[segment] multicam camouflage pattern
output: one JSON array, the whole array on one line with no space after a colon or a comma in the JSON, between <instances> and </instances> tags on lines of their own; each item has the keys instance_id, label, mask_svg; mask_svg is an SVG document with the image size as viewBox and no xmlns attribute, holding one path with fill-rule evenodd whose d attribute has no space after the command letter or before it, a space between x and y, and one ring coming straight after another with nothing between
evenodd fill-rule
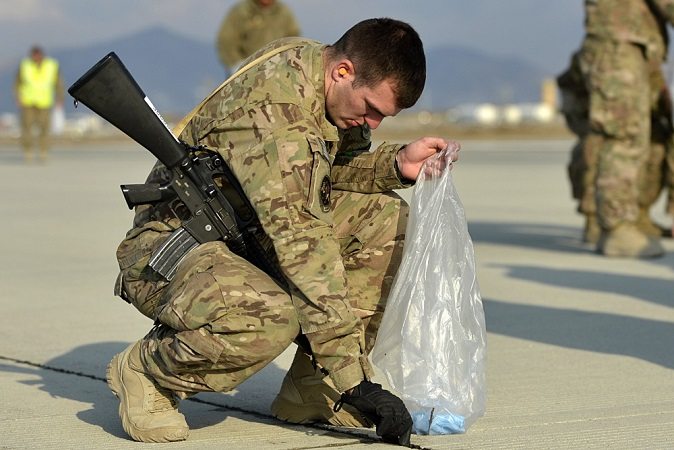
<instances>
[{"instance_id":1,"label":"multicam camouflage pattern","mask_svg":"<svg viewBox=\"0 0 674 450\"><path fill-rule=\"evenodd\" d=\"M561 100L560 111L563 115L569 129L575 134L580 137L584 136L589 132L588 111L588 101L589 97L586 85L580 67L580 52L576 51L571 56L568 68L557 77L557 83L561 96Z\"/></svg>"},{"instance_id":2,"label":"multicam camouflage pattern","mask_svg":"<svg viewBox=\"0 0 674 450\"><path fill-rule=\"evenodd\" d=\"M162 323L142 343L147 368L165 387L184 392L231 389L270 361L295 338L299 330L306 336L317 363L326 370L340 392L353 387L373 372L365 356L374 343L374 338L391 282L399 264L408 210L403 200L389 191L406 186L397 178L393 162L400 145L384 143L370 152L369 130L357 128L341 133L327 121L324 110L322 44L298 39L276 42L259 53L293 41L297 46L268 58L230 81L205 103L184 129L180 138L191 145L203 145L220 153L228 163L254 207L265 233L271 238L278 263L288 282L288 293L246 261L233 255L223 243L206 243L191 252L180 265L176 277L164 287L147 274L146 259L176 225L176 219L163 216L167 208L138 208L134 225L117 254L128 268L122 270L120 284L133 304L148 303L144 313ZM131 297L139 293L149 299L141 302ZM367 331L361 319L367 319Z\"/></svg>"},{"instance_id":3,"label":"multicam camouflage pattern","mask_svg":"<svg viewBox=\"0 0 674 450\"><path fill-rule=\"evenodd\" d=\"M561 110L569 128L578 138L571 152L571 157L567 168L572 190L573 198L578 200L578 211L584 214L596 214L595 188L594 183L597 171L597 160L599 151L604 139L595 134L590 134L588 88L580 68L580 52L576 52L572 55L569 67L557 79L561 95ZM671 102L661 66L657 61L651 61L649 73L649 82L651 98L651 110L650 147L646 150L649 156L640 176L640 188L639 205L647 211L655 202L665 185L663 174L665 167L665 157L668 151L672 151L672 117Z\"/></svg>"},{"instance_id":4,"label":"multicam camouflage pattern","mask_svg":"<svg viewBox=\"0 0 674 450\"><path fill-rule=\"evenodd\" d=\"M667 203L667 210L670 215L674 217L674 152L671 147L670 147L666 153L665 183L669 186L669 189Z\"/></svg>"},{"instance_id":5,"label":"multicam camouflage pattern","mask_svg":"<svg viewBox=\"0 0 674 450\"><path fill-rule=\"evenodd\" d=\"M293 342L300 330L296 312L287 293L267 275L229 250L225 243L217 241L203 244L189 253L181 264L175 277L163 292L162 301L156 311L158 325L141 343L141 353L146 371L162 385L177 392L222 391L230 390L265 366Z\"/></svg>"},{"instance_id":6,"label":"multicam camouflage pattern","mask_svg":"<svg viewBox=\"0 0 674 450\"><path fill-rule=\"evenodd\" d=\"M640 205L646 209L650 208L657 200L663 188L669 187L670 194L674 192L674 184L667 182L665 175L668 171L667 167L667 154L674 154L674 147L672 139L674 134L672 102L670 93L660 63L653 61L651 65L650 76L651 110L651 128L649 157L642 173L640 192ZM674 214L674 209L669 211Z\"/></svg>"},{"instance_id":7,"label":"multicam camouflage pattern","mask_svg":"<svg viewBox=\"0 0 674 450\"><path fill-rule=\"evenodd\" d=\"M612 229L622 223L636 223L641 205L645 201L642 193L648 191L647 197L652 195L653 190L644 189L645 175L650 164L658 164L656 156L650 161L651 117L654 100L662 93L652 87L654 67L662 62L666 51L666 24L674 17L674 0L586 0L586 35L579 57L579 65L589 96L589 131L586 148L593 154L586 163L587 167L594 166L596 160L597 173L595 180L598 218L603 229Z\"/></svg>"},{"instance_id":8,"label":"multicam camouflage pattern","mask_svg":"<svg viewBox=\"0 0 674 450\"><path fill-rule=\"evenodd\" d=\"M573 198L579 201L578 211L582 213L594 213L596 209L594 198L594 176L596 172L594 163L595 149L588 140L589 128L588 112L589 96L580 67L580 52L575 52L571 57L569 67L557 77L557 82L561 96L560 110L564 117L568 128L578 137L572 149L570 161L567 167L568 174L571 184Z\"/></svg>"},{"instance_id":9,"label":"multicam camouflage pattern","mask_svg":"<svg viewBox=\"0 0 674 450\"><path fill-rule=\"evenodd\" d=\"M586 34L601 40L617 42L628 42L640 46L648 59L662 61L666 54L667 42L666 23L674 23L674 0L585 0L585 22Z\"/></svg>"},{"instance_id":10,"label":"multicam camouflage pattern","mask_svg":"<svg viewBox=\"0 0 674 450\"><path fill-rule=\"evenodd\" d=\"M256 0L242 0L230 9L220 26L216 40L216 46L220 60L227 68L232 69L240 62L265 45L274 40L285 37L300 36L300 29L291 10L286 5L279 1L275 1L271 6L263 8L258 5Z\"/></svg>"}]
</instances>

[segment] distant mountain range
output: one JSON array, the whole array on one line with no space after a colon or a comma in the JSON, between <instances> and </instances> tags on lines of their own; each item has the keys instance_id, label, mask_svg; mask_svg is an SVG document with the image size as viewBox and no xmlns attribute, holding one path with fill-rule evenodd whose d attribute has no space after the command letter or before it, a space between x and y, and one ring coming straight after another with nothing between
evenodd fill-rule
<instances>
[{"instance_id":1,"label":"distant mountain range","mask_svg":"<svg viewBox=\"0 0 674 450\"><path fill-rule=\"evenodd\" d=\"M51 51L50 55L59 59L66 89L101 58L111 51L115 51L139 84L161 113L167 116L180 116L186 113L223 80L226 74L219 62L213 45L193 39L163 28L153 28L109 42ZM444 47L440 48L427 48L427 87L416 108L443 110L460 104L489 102L494 103L517 103L539 101L541 83L546 74L540 69L522 59L495 57L464 48ZM15 111L12 87L18 64L10 64L6 60L0 70L0 112ZM73 112L71 98L66 96L67 112Z\"/></svg>"}]
</instances>

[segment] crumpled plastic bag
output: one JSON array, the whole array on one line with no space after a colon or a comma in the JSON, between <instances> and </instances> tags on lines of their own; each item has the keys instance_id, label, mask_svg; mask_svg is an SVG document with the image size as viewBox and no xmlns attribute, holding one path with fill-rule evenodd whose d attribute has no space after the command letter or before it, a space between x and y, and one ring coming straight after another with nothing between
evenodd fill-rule
<instances>
[{"instance_id":1,"label":"crumpled plastic bag","mask_svg":"<svg viewBox=\"0 0 674 450\"><path fill-rule=\"evenodd\" d=\"M484 313L475 270L474 248L468 231L463 207L453 183L450 169L452 147L439 153L424 164L413 192L402 261L395 279L371 357L374 365L382 371L391 387L406 404L414 422L413 433L434 435L465 432L476 419L483 415L486 407L486 331Z\"/></svg>"}]
</instances>

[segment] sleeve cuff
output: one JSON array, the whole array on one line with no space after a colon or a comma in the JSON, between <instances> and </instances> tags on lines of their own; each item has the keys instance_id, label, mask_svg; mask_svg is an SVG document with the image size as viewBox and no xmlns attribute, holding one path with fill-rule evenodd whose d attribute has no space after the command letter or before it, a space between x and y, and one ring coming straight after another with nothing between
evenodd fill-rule
<instances>
[{"instance_id":1,"label":"sleeve cuff","mask_svg":"<svg viewBox=\"0 0 674 450\"><path fill-rule=\"evenodd\" d=\"M342 393L358 385L365 379L371 379L373 375L373 370L366 356L360 356L358 361L330 374L330 376L338 392Z\"/></svg>"}]
</instances>

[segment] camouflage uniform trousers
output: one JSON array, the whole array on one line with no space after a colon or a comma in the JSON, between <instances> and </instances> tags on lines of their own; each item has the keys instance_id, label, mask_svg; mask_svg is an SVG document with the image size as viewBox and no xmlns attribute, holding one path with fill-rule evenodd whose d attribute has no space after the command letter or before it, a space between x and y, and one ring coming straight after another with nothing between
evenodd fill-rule
<instances>
[{"instance_id":1,"label":"camouflage uniform trousers","mask_svg":"<svg viewBox=\"0 0 674 450\"><path fill-rule=\"evenodd\" d=\"M574 199L578 200L578 212L588 215L594 215L596 211L595 186L599 149L604 141L597 135L589 136L588 104L589 100L579 67L577 54L574 54L570 68L559 79L560 89L562 93L562 109L570 129L578 136L571 153L571 157L567 168ZM666 82L659 63L655 61L650 65L649 78L651 97L651 123L650 146L648 150L648 158L639 177L640 183L639 205L642 210L647 211L656 201L664 187L665 157L671 150L672 126L671 118L672 112Z\"/></svg>"},{"instance_id":2,"label":"camouflage uniform trousers","mask_svg":"<svg viewBox=\"0 0 674 450\"><path fill-rule=\"evenodd\" d=\"M21 109L21 144L24 154L27 158L31 157L33 152L35 137L35 131L37 131L37 146L42 157L46 156L50 144L49 139L51 112L51 108L39 108L31 106L23 106Z\"/></svg>"},{"instance_id":3,"label":"camouflage uniform trousers","mask_svg":"<svg viewBox=\"0 0 674 450\"><path fill-rule=\"evenodd\" d=\"M640 203L640 191L643 186L642 180L649 160L651 127L651 109L650 64L646 59L643 47L629 43L605 41L586 37L580 56L580 64L589 94L589 120L590 128L585 145L596 153L597 171L595 181L598 220L601 227L610 230L623 223L636 223L639 217Z\"/></svg>"},{"instance_id":4,"label":"camouflage uniform trousers","mask_svg":"<svg viewBox=\"0 0 674 450\"><path fill-rule=\"evenodd\" d=\"M157 324L141 342L141 356L145 370L161 385L184 397L192 393L214 391L224 392L232 389L263 368L281 353L299 336L300 326L290 295L271 278L248 262L230 251L222 241L203 244L191 251L179 265L175 278L163 290L157 311ZM334 233L340 243L342 259L346 272L351 306L366 327L366 352L372 348L394 277L401 260L408 209L406 204L396 193L364 194L334 190L332 200L335 222Z\"/></svg>"},{"instance_id":5,"label":"camouflage uniform trousers","mask_svg":"<svg viewBox=\"0 0 674 450\"><path fill-rule=\"evenodd\" d=\"M571 157L567 169L572 188L573 198L578 200L578 212L587 215L596 214L595 180L597 173L597 164L599 149L603 141L595 136L580 136L571 151ZM641 171L639 178L639 192L638 205L643 210L648 210L657 200L664 186L664 160L666 155L671 147L671 143L663 133L651 134L650 146L648 150L648 158Z\"/></svg>"}]
</instances>

